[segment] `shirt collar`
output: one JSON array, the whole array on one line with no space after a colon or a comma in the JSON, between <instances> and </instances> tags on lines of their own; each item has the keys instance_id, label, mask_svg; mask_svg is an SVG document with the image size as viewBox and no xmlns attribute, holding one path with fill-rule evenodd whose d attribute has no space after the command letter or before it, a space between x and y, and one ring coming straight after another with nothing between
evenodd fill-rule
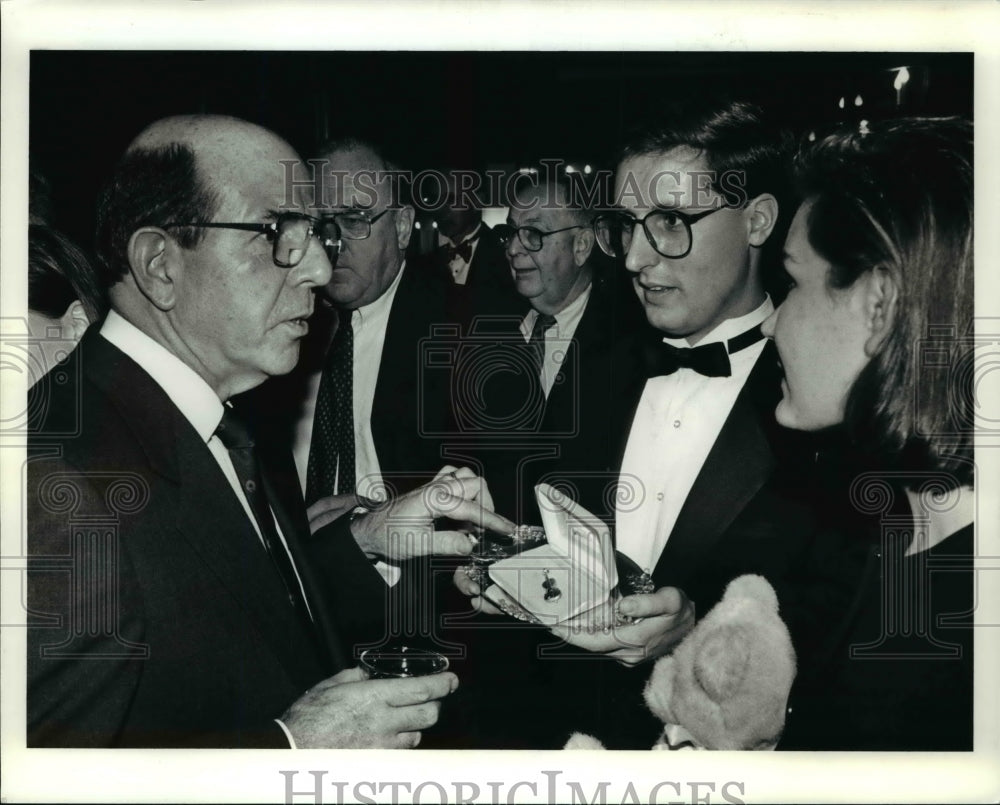
<instances>
[{"instance_id":1,"label":"shirt collar","mask_svg":"<svg viewBox=\"0 0 1000 805\"><path fill-rule=\"evenodd\" d=\"M557 313L553 314L557 327L564 330L572 321L580 316L588 301L593 285L592 281L570 304ZM522 325L522 331L529 334L539 314L536 309L531 308L525 316Z\"/></svg>"},{"instance_id":2,"label":"shirt collar","mask_svg":"<svg viewBox=\"0 0 1000 805\"><path fill-rule=\"evenodd\" d=\"M211 438L222 418L223 404L216 393L198 373L163 346L112 310L108 314L100 332L103 337L137 363L164 391L183 416L188 420L205 442Z\"/></svg>"},{"instance_id":3,"label":"shirt collar","mask_svg":"<svg viewBox=\"0 0 1000 805\"><path fill-rule=\"evenodd\" d=\"M710 331L696 346L700 346L717 342L725 342L763 323L774 312L774 307L769 295L765 295L765 300L758 308L742 316L725 320ZM663 337L663 342L673 346L682 348L691 346L686 338Z\"/></svg>"},{"instance_id":4,"label":"shirt collar","mask_svg":"<svg viewBox=\"0 0 1000 805\"><path fill-rule=\"evenodd\" d=\"M360 307L355 311L362 322L382 316L387 316L391 307L402 277L406 267L404 259L396 276L385 292L379 297L367 305Z\"/></svg>"}]
</instances>

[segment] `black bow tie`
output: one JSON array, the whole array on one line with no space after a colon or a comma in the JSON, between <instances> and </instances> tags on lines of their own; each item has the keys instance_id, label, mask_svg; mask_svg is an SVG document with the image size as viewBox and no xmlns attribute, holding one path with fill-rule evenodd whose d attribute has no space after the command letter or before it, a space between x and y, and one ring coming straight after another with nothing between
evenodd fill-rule
<instances>
[{"instance_id":1,"label":"black bow tie","mask_svg":"<svg viewBox=\"0 0 1000 805\"><path fill-rule=\"evenodd\" d=\"M689 368L700 374L710 377L727 377L732 375L729 356L759 341L764 338L759 325L723 343L717 342L689 348L680 348L661 342L651 343L646 346L645 362L648 376L652 377L672 374L680 368Z\"/></svg>"},{"instance_id":2,"label":"black bow tie","mask_svg":"<svg viewBox=\"0 0 1000 805\"><path fill-rule=\"evenodd\" d=\"M477 234L467 239L456 245L451 245L445 244L443 247L449 262L459 255L465 263L470 262L472 255L472 245L479 237L479 232Z\"/></svg>"}]
</instances>

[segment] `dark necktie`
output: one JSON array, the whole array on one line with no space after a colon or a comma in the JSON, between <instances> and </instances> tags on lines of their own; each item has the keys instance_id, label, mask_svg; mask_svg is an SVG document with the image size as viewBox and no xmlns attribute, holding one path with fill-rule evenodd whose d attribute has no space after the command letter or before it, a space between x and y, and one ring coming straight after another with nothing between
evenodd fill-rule
<instances>
[{"instance_id":1,"label":"dark necktie","mask_svg":"<svg viewBox=\"0 0 1000 805\"><path fill-rule=\"evenodd\" d=\"M536 318L527 343L529 353L536 377L541 378L545 352L545 332L557 323L556 319L553 315L539 313Z\"/></svg>"},{"instance_id":2,"label":"dark necktie","mask_svg":"<svg viewBox=\"0 0 1000 805\"><path fill-rule=\"evenodd\" d=\"M689 348L678 348L660 341L646 345L645 361L648 376L652 377L672 374L680 368L689 368L698 373L710 377L731 377L731 368L729 355L740 351L764 338L759 325L725 342L717 342Z\"/></svg>"},{"instance_id":3,"label":"dark necktie","mask_svg":"<svg viewBox=\"0 0 1000 805\"><path fill-rule=\"evenodd\" d=\"M355 491L355 459L353 397L353 331L350 313L345 311L330 347L318 390L307 468L306 504L310 505L320 498L334 493L347 494Z\"/></svg>"},{"instance_id":4,"label":"dark necktie","mask_svg":"<svg viewBox=\"0 0 1000 805\"><path fill-rule=\"evenodd\" d=\"M227 449L263 540L264 547L283 581L290 603L306 621L312 620L289 554L278 534L269 502L262 481L260 469L254 448L254 442L244 424L231 408L226 406L220 423L215 432Z\"/></svg>"}]
</instances>

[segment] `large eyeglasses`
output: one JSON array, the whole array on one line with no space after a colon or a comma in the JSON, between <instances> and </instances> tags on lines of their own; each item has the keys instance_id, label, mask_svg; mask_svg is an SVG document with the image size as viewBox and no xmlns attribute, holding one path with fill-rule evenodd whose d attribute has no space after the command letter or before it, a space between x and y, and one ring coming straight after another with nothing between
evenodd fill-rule
<instances>
[{"instance_id":1,"label":"large eyeglasses","mask_svg":"<svg viewBox=\"0 0 1000 805\"><path fill-rule=\"evenodd\" d=\"M184 227L229 229L260 233L264 235L272 245L272 256L275 264L283 268L292 268L299 264L308 249L310 236L318 238L328 254L337 247L341 236L336 224L332 221L294 212L286 212L278 214L274 221L266 223L236 223L230 222L190 223L174 222L163 225L163 229Z\"/></svg>"},{"instance_id":2,"label":"large eyeglasses","mask_svg":"<svg viewBox=\"0 0 1000 805\"><path fill-rule=\"evenodd\" d=\"M527 251L536 252L542 250L544 237L561 232L582 228L588 228L581 225L576 225L546 232L530 226L515 227L505 224L494 226L494 231L497 235L502 245L506 247L510 240L516 234L521 244Z\"/></svg>"},{"instance_id":3,"label":"large eyeglasses","mask_svg":"<svg viewBox=\"0 0 1000 805\"><path fill-rule=\"evenodd\" d=\"M733 209L723 206L698 213L686 213L675 210L653 210L640 219L625 211L614 211L598 215L594 220L594 229L597 241L603 251L613 258L624 258L629 250L636 225L641 225L648 242L659 255L672 259L683 258L689 254L693 245L692 224L723 209Z\"/></svg>"},{"instance_id":4,"label":"large eyeglasses","mask_svg":"<svg viewBox=\"0 0 1000 805\"><path fill-rule=\"evenodd\" d=\"M353 240L363 240L371 236L372 225L385 215L390 210L387 208L373 216L364 210L350 210L324 215L323 220L334 223L338 228L343 238Z\"/></svg>"}]
</instances>

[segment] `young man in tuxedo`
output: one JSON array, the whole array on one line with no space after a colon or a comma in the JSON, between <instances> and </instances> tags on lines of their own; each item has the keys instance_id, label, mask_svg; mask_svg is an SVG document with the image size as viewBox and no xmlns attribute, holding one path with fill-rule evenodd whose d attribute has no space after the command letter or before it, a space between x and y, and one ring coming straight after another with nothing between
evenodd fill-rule
<instances>
[{"instance_id":1,"label":"young man in tuxedo","mask_svg":"<svg viewBox=\"0 0 1000 805\"><path fill-rule=\"evenodd\" d=\"M350 662L325 591L369 564L356 543L385 543L395 516L428 530L442 507L476 519L478 484L467 471L440 480L436 497L417 492L378 512L336 522L324 540L311 539L301 498L288 466L263 464L250 431L229 398L293 368L313 309L313 290L330 282L329 227L313 214L310 199L288 195L286 168L299 160L289 145L267 130L232 117L192 116L161 119L139 134L115 169L99 208L99 255L112 309L103 323L90 328L63 368L82 382L33 403L48 406L44 432L31 434L27 479L29 567L28 576L27 741L29 746L413 747L437 717L438 702L457 685L450 673L409 680L370 680ZM338 565L324 563L323 541L341 544Z\"/></svg>"},{"instance_id":2,"label":"young man in tuxedo","mask_svg":"<svg viewBox=\"0 0 1000 805\"><path fill-rule=\"evenodd\" d=\"M744 573L758 573L778 582L805 546L813 522L807 509L776 479L775 470L794 456L795 441L775 423L773 411L780 394L780 373L774 346L763 338L759 328L775 306L765 288L774 284L768 272L781 269L770 255L784 240L785 137L767 123L762 110L746 102L703 99L680 104L663 118L668 123L641 131L624 149L615 177L615 199L621 209L599 216L594 225L602 249L623 259L656 337L641 345L649 376L623 398L629 425L621 462L621 476L635 486L629 495L620 495L615 518L615 547L651 576L657 587L667 585L684 590L699 613L706 613L720 598L727 582ZM606 665L602 682L611 708L638 713L634 723L625 717L615 724L619 745L644 746L640 673Z\"/></svg>"},{"instance_id":3,"label":"young man in tuxedo","mask_svg":"<svg viewBox=\"0 0 1000 805\"><path fill-rule=\"evenodd\" d=\"M765 253L771 238L782 240L779 219L786 154L782 134L766 125L762 111L747 103L706 98L677 103L655 124L637 134L624 149L615 175L615 209L595 218L595 233L601 249L624 262L653 334L638 337L632 347L647 371L620 389L608 417L621 427L620 487L614 516L616 549L649 574L660 596L682 589L699 614L718 602L727 583L739 574L754 572L776 580L790 569L812 526L808 512L775 482L774 471L793 446L774 420L773 410L780 396L780 373L774 348L763 338L759 327L774 309L765 287L771 267ZM598 734L612 747L648 748L660 728L641 702L650 661L670 645L647 623L592 634L557 627L554 632L585 653L565 661L565 679L575 679L576 723L565 723L565 733L578 728ZM641 596L621 602L623 614L638 614L632 609Z\"/></svg>"}]
</instances>

